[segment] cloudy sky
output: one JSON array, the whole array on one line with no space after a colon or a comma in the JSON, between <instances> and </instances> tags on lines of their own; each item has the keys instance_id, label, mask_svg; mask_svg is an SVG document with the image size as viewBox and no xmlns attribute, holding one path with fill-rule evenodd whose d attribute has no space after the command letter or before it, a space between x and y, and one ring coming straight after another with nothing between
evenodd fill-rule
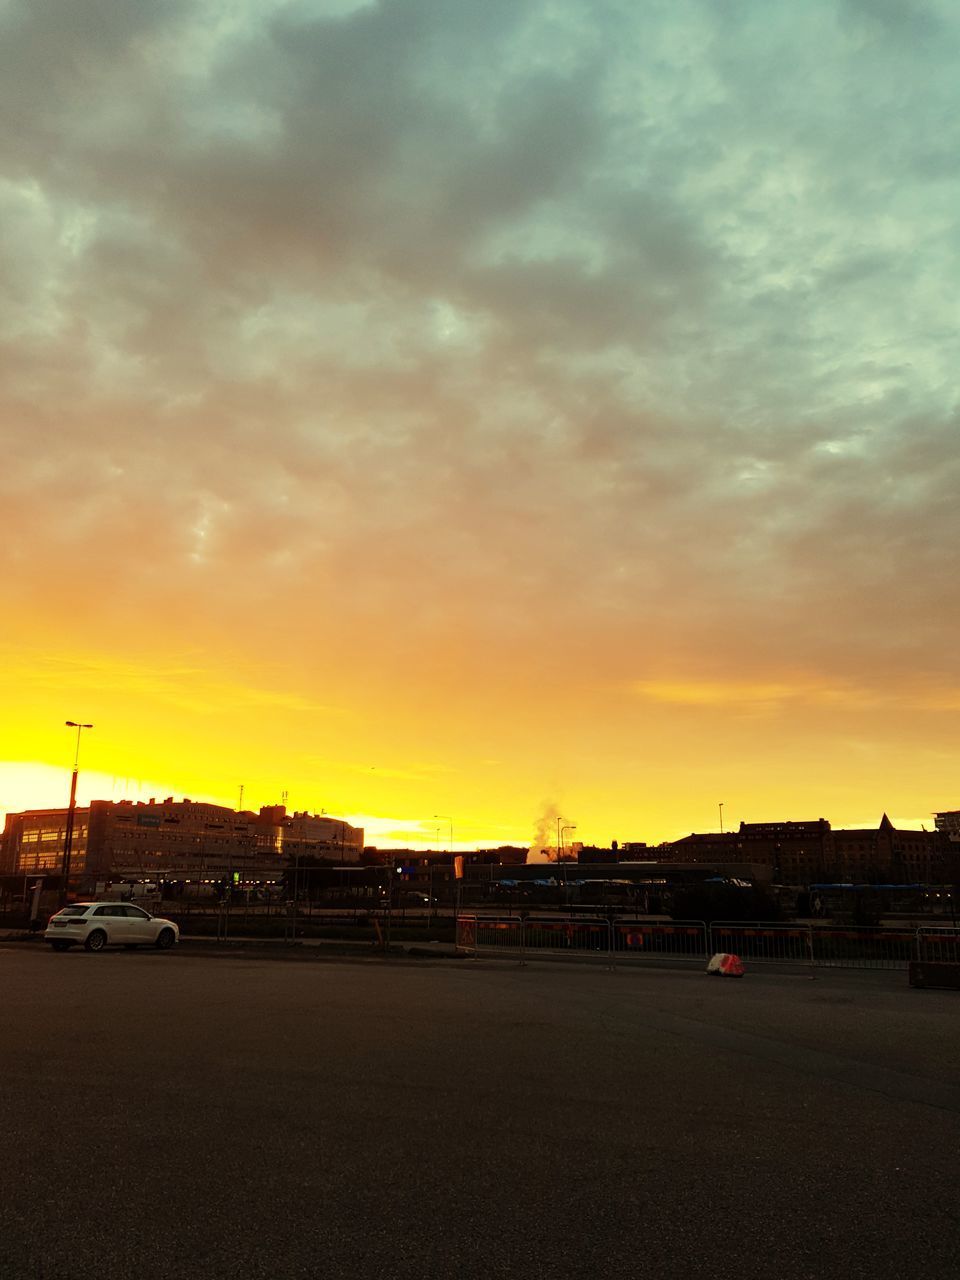
<instances>
[{"instance_id":1,"label":"cloudy sky","mask_svg":"<svg viewBox=\"0 0 960 1280\"><path fill-rule=\"evenodd\" d=\"M960 802L958 267L960 191L960 12L953 0L483 0L0 0L0 551L1 809L64 801L73 745L65 718L95 722L83 745L81 796L185 795L258 805L278 801L355 816L379 842L434 841L452 818L456 843L526 841L543 812L562 813L584 841L659 840L726 822L828 816L837 826L891 817L917 823Z\"/></svg>"}]
</instances>

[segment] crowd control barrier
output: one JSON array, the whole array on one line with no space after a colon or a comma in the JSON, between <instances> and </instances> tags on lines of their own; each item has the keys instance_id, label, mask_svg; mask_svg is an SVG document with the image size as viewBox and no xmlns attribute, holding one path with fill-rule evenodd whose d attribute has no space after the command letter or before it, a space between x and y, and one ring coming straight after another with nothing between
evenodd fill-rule
<instances>
[{"instance_id":1,"label":"crowd control barrier","mask_svg":"<svg viewBox=\"0 0 960 1280\"><path fill-rule=\"evenodd\" d=\"M814 961L809 927L757 922L713 922L710 927L711 953L726 952L738 955L746 961L810 964Z\"/></svg>"},{"instance_id":2,"label":"crowd control barrier","mask_svg":"<svg viewBox=\"0 0 960 1280\"><path fill-rule=\"evenodd\" d=\"M695 921L649 922L632 922L628 920L616 920L613 925L613 943L617 959L672 959L705 962L708 958L708 931L705 922Z\"/></svg>"},{"instance_id":3,"label":"crowd control barrier","mask_svg":"<svg viewBox=\"0 0 960 1280\"><path fill-rule=\"evenodd\" d=\"M814 960L814 964L821 967L872 969L907 969L911 960L917 957L918 931L914 929L866 927L837 927L811 929Z\"/></svg>"},{"instance_id":4,"label":"crowd control barrier","mask_svg":"<svg viewBox=\"0 0 960 1280\"><path fill-rule=\"evenodd\" d=\"M916 958L921 961L951 963L960 963L960 930L952 928L924 926L917 930L918 945Z\"/></svg>"},{"instance_id":5,"label":"crowd control barrier","mask_svg":"<svg viewBox=\"0 0 960 1280\"><path fill-rule=\"evenodd\" d=\"M457 947L475 955L498 955L520 959L590 958L611 964L659 960L704 963L719 951L738 955L749 965L769 965L905 971L912 960L960 962L960 928L921 927L917 929L797 924L780 922L668 921L636 920L620 917L550 915L457 915Z\"/></svg>"}]
</instances>

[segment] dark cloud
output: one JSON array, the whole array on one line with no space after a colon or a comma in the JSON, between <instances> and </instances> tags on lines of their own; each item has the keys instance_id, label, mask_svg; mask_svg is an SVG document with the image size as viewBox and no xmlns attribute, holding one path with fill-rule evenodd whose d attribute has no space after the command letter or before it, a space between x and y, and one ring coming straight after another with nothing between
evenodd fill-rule
<instances>
[{"instance_id":1,"label":"dark cloud","mask_svg":"<svg viewBox=\"0 0 960 1280\"><path fill-rule=\"evenodd\" d=\"M482 645L511 626L527 646L558 596L569 601L567 644L594 643L618 672L633 660L625 628L646 655L715 665L820 663L829 670L884 669L894 651L932 671L952 671L957 609L942 584L957 570L955 348L957 94L952 61L959 25L946 9L917 10L939 25L901 24L898 48L864 36L897 25L895 7L862 3L778 8L759 4L601 5L590 20L579 5L386 3L350 8L45 2L6 10L7 73L0 78L4 310L0 325L4 516L19 534L6 543L7 573L22 582L30 561L60 564L67 548L122 579L128 604L164 584L188 604L172 626L261 611L278 590L340 597L347 628L389 615L418 644L444 611Z\"/></svg>"}]
</instances>

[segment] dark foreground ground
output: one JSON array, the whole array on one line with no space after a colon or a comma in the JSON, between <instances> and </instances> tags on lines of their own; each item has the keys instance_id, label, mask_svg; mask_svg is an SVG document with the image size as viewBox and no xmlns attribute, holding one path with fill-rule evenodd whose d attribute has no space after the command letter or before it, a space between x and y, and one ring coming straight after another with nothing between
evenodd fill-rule
<instances>
[{"instance_id":1,"label":"dark foreground ground","mask_svg":"<svg viewBox=\"0 0 960 1280\"><path fill-rule=\"evenodd\" d=\"M152 1277L517 1278L696 1277L956 1277L960 1272L960 1205L956 1176L960 1144L960 994L909 991L902 975L749 976L739 983L690 972L607 971L572 966L513 968L461 964L291 963L268 959L120 953L59 955L11 945L0 952L0 1276L44 1280L65 1276Z\"/></svg>"}]
</instances>

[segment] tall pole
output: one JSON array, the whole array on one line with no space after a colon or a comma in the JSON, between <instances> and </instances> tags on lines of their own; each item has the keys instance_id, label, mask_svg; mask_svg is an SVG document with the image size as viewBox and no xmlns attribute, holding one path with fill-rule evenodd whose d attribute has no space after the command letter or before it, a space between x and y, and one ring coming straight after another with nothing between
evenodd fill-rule
<instances>
[{"instance_id":1,"label":"tall pole","mask_svg":"<svg viewBox=\"0 0 960 1280\"><path fill-rule=\"evenodd\" d=\"M450 865L451 875L454 875L453 848L453 820L451 815L438 815L433 815L435 820L446 821L449 823L449 849L451 858ZM454 909L454 915L455 923L459 915L461 900L461 881L455 878ZM438 844L439 842L439 830L438 832Z\"/></svg>"},{"instance_id":2,"label":"tall pole","mask_svg":"<svg viewBox=\"0 0 960 1280\"><path fill-rule=\"evenodd\" d=\"M438 819L449 823L449 844L451 855L453 851L453 820L451 816L447 815L434 815L434 819Z\"/></svg>"},{"instance_id":3,"label":"tall pole","mask_svg":"<svg viewBox=\"0 0 960 1280\"><path fill-rule=\"evenodd\" d=\"M66 817L60 896L60 907L65 906L68 895L72 844L75 821L76 799L78 776L80 738L82 730L92 728L92 724L65 721L65 727L76 728L77 732L74 767L72 772L69 804Z\"/></svg>"},{"instance_id":4,"label":"tall pole","mask_svg":"<svg viewBox=\"0 0 960 1280\"><path fill-rule=\"evenodd\" d=\"M720 832L722 834L724 833L723 816L724 802L719 802Z\"/></svg>"},{"instance_id":5,"label":"tall pole","mask_svg":"<svg viewBox=\"0 0 960 1280\"><path fill-rule=\"evenodd\" d=\"M568 830L572 830L576 829L575 824L570 824L562 825L563 819L558 816L557 821L558 838L557 843L558 888L561 883L565 889L565 872L563 868L563 833Z\"/></svg>"}]
</instances>

